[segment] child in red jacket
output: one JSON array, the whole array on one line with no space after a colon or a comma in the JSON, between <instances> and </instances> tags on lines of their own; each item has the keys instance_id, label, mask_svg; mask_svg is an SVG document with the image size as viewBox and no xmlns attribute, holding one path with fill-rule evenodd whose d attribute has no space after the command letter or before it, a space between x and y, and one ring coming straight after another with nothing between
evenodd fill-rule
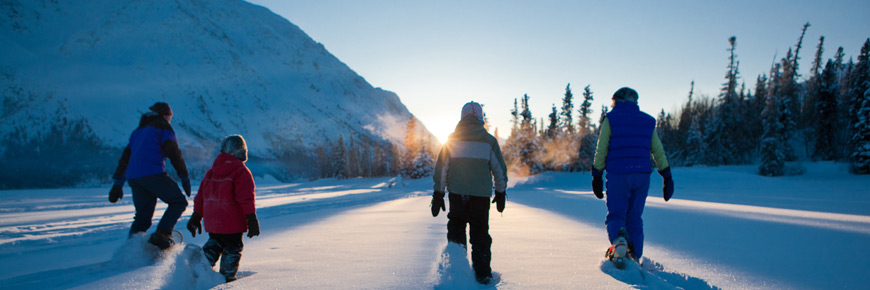
<instances>
[{"instance_id":1,"label":"child in red jacket","mask_svg":"<svg viewBox=\"0 0 870 290\"><path fill-rule=\"evenodd\" d=\"M194 211L187 225L188 229L195 238L197 232L202 234L202 226L201 221L205 218L205 228L210 238L202 248L206 257L213 267L219 258L221 262L220 267L220 273L225 276L227 283L235 280L243 247L242 234L246 231L249 238L259 235L259 225L256 214L253 176L244 163L247 159L247 148L243 137L239 135L230 135L221 143L220 153L202 181L194 201Z\"/></svg>"}]
</instances>

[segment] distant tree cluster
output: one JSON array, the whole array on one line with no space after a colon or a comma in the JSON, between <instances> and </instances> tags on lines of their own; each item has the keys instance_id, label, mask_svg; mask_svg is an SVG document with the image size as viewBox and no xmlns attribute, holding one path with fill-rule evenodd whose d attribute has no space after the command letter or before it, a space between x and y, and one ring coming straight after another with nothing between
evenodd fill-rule
<instances>
[{"instance_id":1,"label":"distant tree cluster","mask_svg":"<svg viewBox=\"0 0 870 290\"><path fill-rule=\"evenodd\" d=\"M789 49L784 58L771 64L770 73L758 75L754 89L747 89L741 77L736 51L736 37L729 37L728 62L724 83L717 97L695 96L693 81L685 104L675 112L666 113L663 109L657 118L657 127L671 164L677 166L753 164L760 161L759 174L767 176L799 174L804 170L799 167L788 167L787 162L803 159L849 162L851 172L858 174L870 174L870 69L870 37L865 41L855 62L851 59L845 62L843 48L839 47L833 58L823 62L824 36L820 37L810 73L805 80L799 73L799 56L805 34L810 24L803 25L796 47ZM504 147L505 159L513 173L522 175L535 174L545 171L567 171L590 170L597 141L598 127L590 121L592 94L589 85L585 88L577 122L573 121L573 95L568 85L560 112L553 104L548 122L534 120L528 106L529 95L524 95L519 104L514 100L512 132ZM598 123L602 122L609 108L603 105Z\"/></svg>"},{"instance_id":2,"label":"distant tree cluster","mask_svg":"<svg viewBox=\"0 0 870 290\"><path fill-rule=\"evenodd\" d=\"M361 177L394 176L401 174L407 178L416 179L432 175L434 168L434 156L431 150L433 145L420 127L416 118L412 116L406 125L405 139L401 147L393 143L382 140L374 140L364 137L360 141L351 134L347 142L341 134L335 144L328 148L321 146L316 149L317 161L319 159L320 177L325 178L340 178L338 179Z\"/></svg>"},{"instance_id":3,"label":"distant tree cluster","mask_svg":"<svg viewBox=\"0 0 870 290\"><path fill-rule=\"evenodd\" d=\"M514 99L514 107L511 112L513 125L511 133L504 147L504 157L511 173L522 175L536 174L545 171L582 171L591 169L598 134L596 125L590 122L591 106L594 97L591 89L588 85L584 88L582 102L576 112L579 113L576 124L574 120L574 97L569 83L565 89L561 110L554 104L545 129L543 118L539 122L532 116L529 106L529 95L524 95L519 104Z\"/></svg>"},{"instance_id":4,"label":"distant tree cluster","mask_svg":"<svg viewBox=\"0 0 870 290\"><path fill-rule=\"evenodd\" d=\"M800 173L802 168L788 168L785 163L799 159L848 161L852 172L858 174L870 174L870 112L868 98L870 83L870 64L867 57L870 52L870 37L865 42L856 61L844 62L843 47L838 48L832 59L822 62L824 36L820 37L809 77L802 81L798 68L803 39L809 23L804 26L796 46L789 49L784 58L772 64L770 73L758 75L754 90L747 90L741 81L735 52L736 37L729 38L729 63L722 88L717 98L695 98L693 81L687 101L676 113L662 113L658 116L658 127L671 164L684 166L707 165L751 164L760 161L759 174L767 176L775 176Z\"/></svg>"}]
</instances>

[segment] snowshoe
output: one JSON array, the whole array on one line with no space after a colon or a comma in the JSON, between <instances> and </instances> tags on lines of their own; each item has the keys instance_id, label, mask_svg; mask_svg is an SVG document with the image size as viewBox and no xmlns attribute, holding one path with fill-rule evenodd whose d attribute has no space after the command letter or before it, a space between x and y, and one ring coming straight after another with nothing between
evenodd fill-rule
<instances>
[{"instance_id":1,"label":"snowshoe","mask_svg":"<svg viewBox=\"0 0 870 290\"><path fill-rule=\"evenodd\" d=\"M612 246L606 251L605 257L612 262L617 269L624 269L627 261L630 257L629 256L628 245L626 237L627 234L624 228L620 230L619 235L613 242Z\"/></svg>"},{"instance_id":2,"label":"snowshoe","mask_svg":"<svg viewBox=\"0 0 870 290\"><path fill-rule=\"evenodd\" d=\"M488 274L486 275L475 275L478 283L485 285L489 284L492 278L492 274Z\"/></svg>"},{"instance_id":3,"label":"snowshoe","mask_svg":"<svg viewBox=\"0 0 870 290\"><path fill-rule=\"evenodd\" d=\"M183 235L178 230L174 230L168 234L160 231L156 231L151 235L148 242L156 246L161 250L165 250L177 244L180 244L183 240Z\"/></svg>"}]
</instances>

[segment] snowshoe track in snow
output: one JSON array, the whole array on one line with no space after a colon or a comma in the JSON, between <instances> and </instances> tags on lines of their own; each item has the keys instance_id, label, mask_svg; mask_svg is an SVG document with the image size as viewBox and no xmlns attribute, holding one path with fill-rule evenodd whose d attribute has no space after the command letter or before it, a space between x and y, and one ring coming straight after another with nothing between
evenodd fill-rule
<instances>
[{"instance_id":1,"label":"snowshoe track in snow","mask_svg":"<svg viewBox=\"0 0 870 290\"><path fill-rule=\"evenodd\" d=\"M625 269L617 269L613 263L606 259L600 261L599 266L602 272L609 275L615 279L639 289L721 289L718 287L714 286L702 279L694 277L684 274L668 270L662 265L646 257L642 257L640 265L633 260L629 259L625 264Z\"/></svg>"}]
</instances>

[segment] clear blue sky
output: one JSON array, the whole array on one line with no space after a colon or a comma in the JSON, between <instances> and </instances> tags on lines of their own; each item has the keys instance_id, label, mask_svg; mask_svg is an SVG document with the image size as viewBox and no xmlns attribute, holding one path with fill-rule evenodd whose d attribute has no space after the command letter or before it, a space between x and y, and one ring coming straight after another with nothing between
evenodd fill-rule
<instances>
[{"instance_id":1,"label":"clear blue sky","mask_svg":"<svg viewBox=\"0 0 870 290\"><path fill-rule=\"evenodd\" d=\"M252 0L254 4L262 5L293 22L374 86L395 92L414 114L439 138L445 138L459 120L461 106L472 99L481 103L492 125L498 128L501 138L510 133L510 111L514 100L528 93L534 118L546 118L554 102L559 108L566 84L570 83L576 99L586 85L590 85L595 97L593 118L599 117L601 105L609 104L612 93L624 85L639 91L641 109L655 116L663 109L669 113L685 102L692 80L696 82L696 93L716 97L724 79L728 58L728 37L736 36L740 72L748 88L753 88L757 75L768 72L774 57L782 58L790 46L795 46L804 22L811 22L800 55L803 74L810 68L820 35L825 35L825 58L830 58L839 46L843 46L847 57L856 57L861 45L870 35L870 0L831 1L762 1L748 0L726 1L693 0L673 1L425 1Z\"/></svg>"}]
</instances>

